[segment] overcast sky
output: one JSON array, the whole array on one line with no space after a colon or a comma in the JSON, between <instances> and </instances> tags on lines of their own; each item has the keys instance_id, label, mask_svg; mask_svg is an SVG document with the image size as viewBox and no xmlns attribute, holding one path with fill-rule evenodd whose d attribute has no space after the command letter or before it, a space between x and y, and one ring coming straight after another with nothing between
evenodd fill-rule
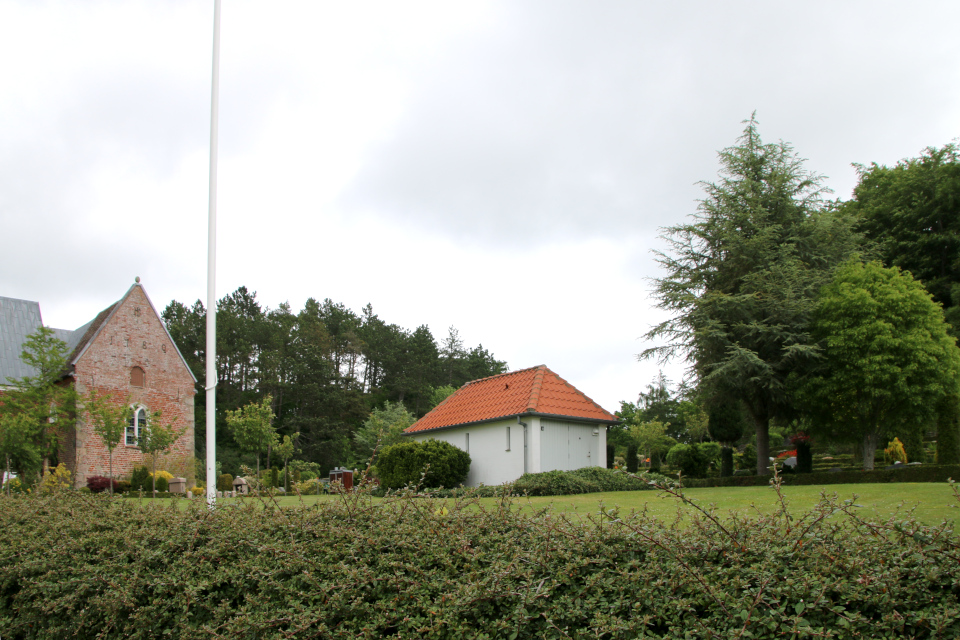
<instances>
[{"instance_id":1,"label":"overcast sky","mask_svg":"<svg viewBox=\"0 0 960 640\"><path fill-rule=\"evenodd\" d=\"M439 342L453 324L470 347L480 342L513 369L545 364L612 412L656 377L658 364L636 362L648 326L662 318L648 297L660 227L684 221L702 193L696 182L717 177L717 151L733 144L753 110L765 141L787 140L840 198L848 198L857 176L851 163L891 163L960 136L960 2L940 2L522 1L504 2L281 2L225 0L222 18L217 297L246 285L269 308L287 301L298 311L308 297L331 298L358 311L368 301L382 318L410 329L427 323ZM173 299L187 303L206 298L207 197L213 1L0 2L0 295L39 301L47 325L75 329L121 296L138 275L159 311ZM675 363L666 370L675 381L684 369Z\"/></svg>"}]
</instances>

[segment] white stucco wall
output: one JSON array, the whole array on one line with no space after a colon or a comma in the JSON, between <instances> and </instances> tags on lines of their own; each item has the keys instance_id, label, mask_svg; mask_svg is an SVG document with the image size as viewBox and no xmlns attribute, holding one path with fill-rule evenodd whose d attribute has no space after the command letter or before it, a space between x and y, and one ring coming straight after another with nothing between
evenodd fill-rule
<instances>
[{"instance_id":1,"label":"white stucco wall","mask_svg":"<svg viewBox=\"0 0 960 640\"><path fill-rule=\"evenodd\" d=\"M523 428L515 419L434 431L408 436L418 441L433 439L444 441L467 451L471 457L470 471L464 484L468 486L489 485L497 485L515 480L524 473L524 447ZM510 432L510 449L507 451L507 431L508 427ZM469 449L466 443L469 435Z\"/></svg>"},{"instance_id":2,"label":"white stucco wall","mask_svg":"<svg viewBox=\"0 0 960 640\"><path fill-rule=\"evenodd\" d=\"M414 434L409 437L417 441L432 439L441 440L468 451L471 457L471 469L464 484L468 486L497 485L516 480L525 472L535 473L557 469L569 470L589 466L606 466L606 425L553 420L531 416L522 418L527 427L527 441L524 447L524 427L515 419ZM508 427L510 431L510 451L506 446L506 435ZM543 438L548 428L556 438ZM561 439L564 449L559 449Z\"/></svg>"}]
</instances>

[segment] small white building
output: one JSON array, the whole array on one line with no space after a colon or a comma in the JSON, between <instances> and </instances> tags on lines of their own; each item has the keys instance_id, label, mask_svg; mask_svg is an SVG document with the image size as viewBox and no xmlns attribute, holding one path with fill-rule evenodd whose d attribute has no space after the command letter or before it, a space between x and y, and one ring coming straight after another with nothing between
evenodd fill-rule
<instances>
[{"instance_id":1,"label":"small white building","mask_svg":"<svg viewBox=\"0 0 960 640\"><path fill-rule=\"evenodd\" d=\"M465 484L469 486L496 485L515 480L523 474L606 465L606 426L619 422L616 418L544 365L489 377L467 383L405 431L405 435L418 441L433 439L445 441L467 451L471 457L471 468Z\"/></svg>"}]
</instances>

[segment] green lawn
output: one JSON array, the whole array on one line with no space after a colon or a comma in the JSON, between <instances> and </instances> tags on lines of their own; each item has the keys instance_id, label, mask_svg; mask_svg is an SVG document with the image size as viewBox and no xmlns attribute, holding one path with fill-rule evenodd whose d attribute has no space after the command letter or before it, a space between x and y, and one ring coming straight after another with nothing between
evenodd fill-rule
<instances>
[{"instance_id":1,"label":"green lawn","mask_svg":"<svg viewBox=\"0 0 960 640\"><path fill-rule=\"evenodd\" d=\"M946 520L960 520L960 502L954 496L950 487L944 483L884 483L831 485L826 487L800 486L783 487L782 491L792 513L799 514L808 510L818 502L822 492L847 500L857 495L858 514L867 519L886 519L898 511L906 517L909 512L923 523L934 525ZM517 498L513 500L514 508L533 511L549 507L552 513L576 516L597 513L602 505L604 509L619 507L622 513L646 508L650 517L670 521L677 516L679 501L674 497L655 491L634 491L585 494L572 496ZM722 512L737 512L743 515L772 512L777 506L776 494L771 487L727 487L688 489L684 492L687 497L704 506L714 505ZM289 496L275 499L280 506L287 507L339 499L335 496ZM492 497L478 500L486 508L493 508L497 502ZM228 504L238 502L242 499L222 499L220 503Z\"/></svg>"}]
</instances>

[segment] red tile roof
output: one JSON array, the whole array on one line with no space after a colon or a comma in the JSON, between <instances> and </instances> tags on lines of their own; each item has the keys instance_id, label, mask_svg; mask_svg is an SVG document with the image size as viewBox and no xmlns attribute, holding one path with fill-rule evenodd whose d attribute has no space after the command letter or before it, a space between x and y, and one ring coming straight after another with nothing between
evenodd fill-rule
<instances>
[{"instance_id":1,"label":"red tile roof","mask_svg":"<svg viewBox=\"0 0 960 640\"><path fill-rule=\"evenodd\" d=\"M406 429L406 434L526 414L551 415L614 423L619 420L544 365L535 367L516 371L468 382L413 425Z\"/></svg>"}]
</instances>

